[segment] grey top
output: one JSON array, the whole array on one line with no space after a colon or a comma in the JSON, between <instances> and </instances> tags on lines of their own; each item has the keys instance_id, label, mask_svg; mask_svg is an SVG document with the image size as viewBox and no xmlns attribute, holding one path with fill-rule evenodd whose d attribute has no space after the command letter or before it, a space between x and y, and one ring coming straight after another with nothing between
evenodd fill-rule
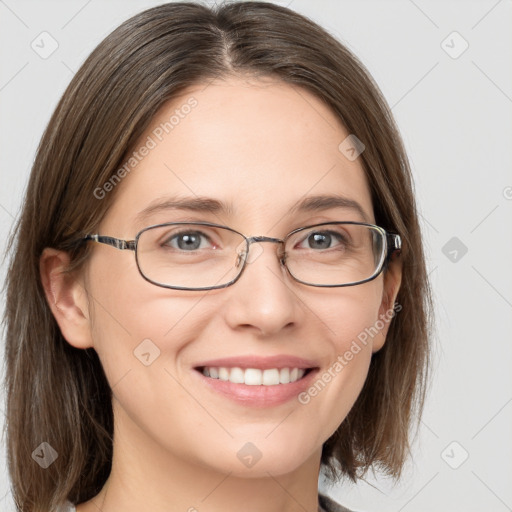
<instances>
[{"instance_id":1,"label":"grey top","mask_svg":"<svg viewBox=\"0 0 512 512\"><path fill-rule=\"evenodd\" d=\"M327 496L319 493L319 507L318 512L350 512L347 508L343 507ZM61 509L59 512L76 512L75 506L68 501Z\"/></svg>"},{"instance_id":2,"label":"grey top","mask_svg":"<svg viewBox=\"0 0 512 512\"><path fill-rule=\"evenodd\" d=\"M351 512L350 510L342 506L326 495L319 493L319 512Z\"/></svg>"}]
</instances>

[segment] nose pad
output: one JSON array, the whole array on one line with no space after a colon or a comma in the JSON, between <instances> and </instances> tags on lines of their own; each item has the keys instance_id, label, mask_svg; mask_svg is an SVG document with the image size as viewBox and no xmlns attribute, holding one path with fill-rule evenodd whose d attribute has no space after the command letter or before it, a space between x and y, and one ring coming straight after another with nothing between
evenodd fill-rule
<instances>
[{"instance_id":1,"label":"nose pad","mask_svg":"<svg viewBox=\"0 0 512 512\"><path fill-rule=\"evenodd\" d=\"M284 250L284 248L282 244L281 245L278 249L278 253L277 254L280 262L282 266L286 267L286 261L288 257L288 253Z\"/></svg>"},{"instance_id":2,"label":"nose pad","mask_svg":"<svg viewBox=\"0 0 512 512\"><path fill-rule=\"evenodd\" d=\"M241 242L236 248L236 256L235 267L238 271L243 264L246 258L247 254L247 246L245 242Z\"/></svg>"},{"instance_id":3,"label":"nose pad","mask_svg":"<svg viewBox=\"0 0 512 512\"><path fill-rule=\"evenodd\" d=\"M258 242L254 242L250 244L248 248L245 241L240 243L236 249L237 255L235 266L238 270L247 257L247 263L253 263L263 252L263 248L262 244ZM247 250L249 251L247 256Z\"/></svg>"},{"instance_id":4,"label":"nose pad","mask_svg":"<svg viewBox=\"0 0 512 512\"><path fill-rule=\"evenodd\" d=\"M246 255L246 253L245 249L241 251L240 252L237 248L237 255L235 264L235 268L238 270L242 264L245 259Z\"/></svg>"},{"instance_id":5,"label":"nose pad","mask_svg":"<svg viewBox=\"0 0 512 512\"><path fill-rule=\"evenodd\" d=\"M247 263L252 263L258 259L259 257L263 252L263 247L261 243L257 242L250 244L249 251L249 253Z\"/></svg>"}]
</instances>

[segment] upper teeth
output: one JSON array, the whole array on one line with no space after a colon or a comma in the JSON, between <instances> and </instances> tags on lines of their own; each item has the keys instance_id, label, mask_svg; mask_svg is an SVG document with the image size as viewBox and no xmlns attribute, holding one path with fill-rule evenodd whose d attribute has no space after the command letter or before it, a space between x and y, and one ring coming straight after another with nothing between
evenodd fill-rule
<instances>
[{"instance_id":1,"label":"upper teeth","mask_svg":"<svg viewBox=\"0 0 512 512\"><path fill-rule=\"evenodd\" d=\"M304 376L305 369L294 368L270 369L261 370L253 368L243 369L239 367L228 368L224 367L203 367L203 375L213 378L236 383L242 383L248 385L268 385L287 384L298 380Z\"/></svg>"}]
</instances>

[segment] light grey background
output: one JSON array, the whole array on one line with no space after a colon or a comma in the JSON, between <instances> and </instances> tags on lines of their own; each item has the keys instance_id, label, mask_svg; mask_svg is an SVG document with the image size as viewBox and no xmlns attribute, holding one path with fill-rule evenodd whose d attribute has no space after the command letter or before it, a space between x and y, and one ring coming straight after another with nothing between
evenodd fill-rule
<instances>
[{"instance_id":1,"label":"light grey background","mask_svg":"<svg viewBox=\"0 0 512 512\"><path fill-rule=\"evenodd\" d=\"M512 509L512 387L511 376L512 288L512 175L511 171L512 149L512 3L508 1L346 0L276 1L312 18L348 45L368 67L392 107L411 159L428 255L428 265L435 294L437 319L434 377L423 421L414 445L414 455L400 484L394 485L380 474L356 485L342 484L326 491L348 507L367 512L474 511L500 512ZM162 3L154 1L28 1L0 0L0 237L4 241L18 212L38 141L59 98L78 67L97 44L122 21L145 8ZM0 463L0 511L14 511L5 468L5 441L2 437ZM47 31L59 46L46 60L31 48L32 41L48 50L53 42L43 32ZM0 276L3 282L6 270L3 265Z\"/></svg>"}]
</instances>

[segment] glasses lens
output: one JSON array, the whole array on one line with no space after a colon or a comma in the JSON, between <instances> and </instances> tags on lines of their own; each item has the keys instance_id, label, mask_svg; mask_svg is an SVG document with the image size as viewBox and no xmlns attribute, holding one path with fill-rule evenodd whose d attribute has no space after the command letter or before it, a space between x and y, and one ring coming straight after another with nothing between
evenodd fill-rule
<instances>
[{"instance_id":1,"label":"glasses lens","mask_svg":"<svg viewBox=\"0 0 512 512\"><path fill-rule=\"evenodd\" d=\"M226 228L192 223L183 223L158 226L147 229L140 234L137 245L137 261L142 274L149 280L157 284L170 287L196 289L222 286L234 280L240 272L242 260L241 256L247 249L245 240L241 235Z\"/></svg>"},{"instance_id":2,"label":"glasses lens","mask_svg":"<svg viewBox=\"0 0 512 512\"><path fill-rule=\"evenodd\" d=\"M308 284L337 286L351 284L363 281L373 277L380 271L384 259L385 237L385 232L379 228L358 224L336 223L301 229L289 237L286 244L286 262L289 272L298 280Z\"/></svg>"}]
</instances>

